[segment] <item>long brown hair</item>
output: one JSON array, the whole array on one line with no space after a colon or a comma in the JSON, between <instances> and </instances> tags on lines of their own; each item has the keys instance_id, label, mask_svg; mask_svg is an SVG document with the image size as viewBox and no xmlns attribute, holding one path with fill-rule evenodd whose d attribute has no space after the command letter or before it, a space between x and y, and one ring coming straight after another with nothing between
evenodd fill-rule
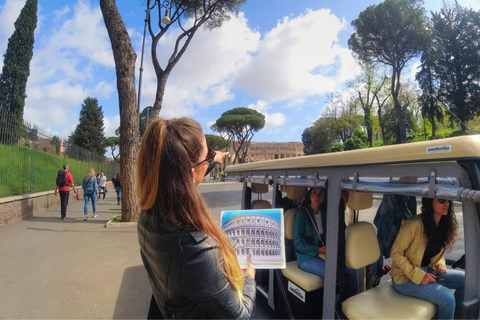
<instances>
[{"instance_id":1,"label":"long brown hair","mask_svg":"<svg viewBox=\"0 0 480 320\"><path fill-rule=\"evenodd\" d=\"M457 230L458 230L458 226L455 214L453 209L453 205L452 201L448 200L449 204L448 212L446 216L442 216L437 226L436 226L433 215L434 211L433 204L433 198L424 198L422 200L422 206L421 210L422 214L422 219L424 226L424 233L427 243L433 245L438 245L447 251L451 250L458 237ZM440 228L439 235L440 239L434 239L435 229Z\"/></svg>"},{"instance_id":2,"label":"long brown hair","mask_svg":"<svg viewBox=\"0 0 480 320\"><path fill-rule=\"evenodd\" d=\"M216 221L212 218L202 197L193 181L191 171L202 152L204 136L200 125L194 120L187 118L181 118L168 120L158 117L151 121L144 134L137 163L137 192L141 210L146 212L148 228L154 230L159 226L167 226L172 228L201 230L218 242L223 262L222 268L230 283L241 297L244 283L243 275L238 263L235 252L229 240Z\"/></svg>"}]
</instances>

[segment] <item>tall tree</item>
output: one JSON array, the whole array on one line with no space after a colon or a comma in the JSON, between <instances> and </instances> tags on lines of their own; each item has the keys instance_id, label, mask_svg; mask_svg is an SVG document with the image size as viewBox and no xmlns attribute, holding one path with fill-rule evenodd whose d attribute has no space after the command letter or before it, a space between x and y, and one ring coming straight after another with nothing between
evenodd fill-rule
<instances>
[{"instance_id":1,"label":"tall tree","mask_svg":"<svg viewBox=\"0 0 480 320\"><path fill-rule=\"evenodd\" d=\"M422 116L424 119L428 119L431 125L431 130L432 139L435 139L436 133L436 120L441 121L443 120L443 113L439 103L440 103L438 95L438 81L434 73L435 55L435 51L432 47L433 30L433 25L429 24L428 27L428 39L425 44L421 58L421 64L419 72L417 73L415 77L422 91L419 100L422 105ZM423 128L426 128L425 124Z\"/></svg>"},{"instance_id":2,"label":"tall tree","mask_svg":"<svg viewBox=\"0 0 480 320\"><path fill-rule=\"evenodd\" d=\"M55 135L50 141L50 145L56 146L55 147L56 154L59 154L60 152L60 139L59 137Z\"/></svg>"},{"instance_id":3,"label":"tall tree","mask_svg":"<svg viewBox=\"0 0 480 320\"><path fill-rule=\"evenodd\" d=\"M253 137L254 133L262 129L265 124L265 116L262 114L252 109L240 107L227 111L222 114L220 118L216 120L215 126L219 132L227 132L229 136L234 137L232 145L235 153L234 163L244 163L246 155L248 151L249 143Z\"/></svg>"},{"instance_id":4,"label":"tall tree","mask_svg":"<svg viewBox=\"0 0 480 320\"><path fill-rule=\"evenodd\" d=\"M125 25L118 11L115 0L100 0L100 5L105 24L108 32L112 47L115 64L117 81L117 88L119 99L120 123L120 162L121 172L128 173L134 173L136 168L139 140L139 124L136 103L135 76L135 70L136 54L133 48ZM136 194L135 190L136 184L135 174L122 174L122 221L126 222L137 220L140 213Z\"/></svg>"},{"instance_id":5,"label":"tall tree","mask_svg":"<svg viewBox=\"0 0 480 320\"><path fill-rule=\"evenodd\" d=\"M368 63L382 63L392 68L391 85L391 92L394 103L395 114L398 119L399 132L399 139L401 143L407 142L405 119L399 99L401 72L409 60L420 54L425 37L425 20L422 0L386 0L380 4L367 7L352 23L355 29L348 42L350 48L357 56L359 60Z\"/></svg>"},{"instance_id":6,"label":"tall tree","mask_svg":"<svg viewBox=\"0 0 480 320\"><path fill-rule=\"evenodd\" d=\"M220 136L211 134L206 134L205 136L207 143L207 145L211 148L215 150L228 150L229 144L227 140Z\"/></svg>"},{"instance_id":7,"label":"tall tree","mask_svg":"<svg viewBox=\"0 0 480 320\"><path fill-rule=\"evenodd\" d=\"M379 73L375 67L371 65L365 65L361 74L352 85L358 96L358 100L363 110L364 123L367 133L367 139L369 148L373 146L373 138L374 116L373 112L376 98L381 95L384 87L388 82L388 78L384 75Z\"/></svg>"},{"instance_id":8,"label":"tall tree","mask_svg":"<svg viewBox=\"0 0 480 320\"><path fill-rule=\"evenodd\" d=\"M432 42L433 57L434 61L431 65L434 75L439 82L438 89L438 98L447 105L451 116L460 122L462 130L466 130L466 122L471 119L480 112L480 105L477 97L480 93L480 43L479 39L480 29L480 13L463 7L456 2L450 9L445 5L440 12L432 14L433 31Z\"/></svg>"},{"instance_id":9,"label":"tall tree","mask_svg":"<svg viewBox=\"0 0 480 320\"><path fill-rule=\"evenodd\" d=\"M2 109L19 120L23 118L26 94L26 88L27 82L30 72L30 62L33 56L34 37L34 33L37 23L37 9L38 5L37 0L27 0L18 17L14 24L15 30L9 39L6 52L4 56L4 62L0 79L0 109ZM18 127L16 131L10 131L18 136ZM3 135L6 141L13 140L8 138Z\"/></svg>"},{"instance_id":10,"label":"tall tree","mask_svg":"<svg viewBox=\"0 0 480 320\"><path fill-rule=\"evenodd\" d=\"M104 133L104 118L102 108L98 103L97 98L87 97L82 105L82 108L80 112L79 123L73 133L71 141L79 147L99 155L104 155L105 151L104 140L105 140Z\"/></svg>"},{"instance_id":11,"label":"tall tree","mask_svg":"<svg viewBox=\"0 0 480 320\"><path fill-rule=\"evenodd\" d=\"M391 144L400 143L399 138L399 120L396 113L393 100L391 98L385 102L381 117L383 129L382 133L383 135L384 144ZM406 131L413 134L415 133L415 120L414 113L418 108L418 100L416 95L411 93L410 87L404 83L400 92L398 99L402 108L402 113L404 116L404 122Z\"/></svg>"},{"instance_id":12,"label":"tall tree","mask_svg":"<svg viewBox=\"0 0 480 320\"><path fill-rule=\"evenodd\" d=\"M333 131L328 135L334 138L335 142L341 141L344 144L354 133L354 129L359 128L362 123L360 107L359 107L358 102L352 94L346 95L340 94L337 96L331 95L322 115L322 124L327 126L321 130L329 130ZM314 135L319 130L311 132ZM329 148L325 151L329 153ZM322 137L318 138L322 140Z\"/></svg>"},{"instance_id":13,"label":"tall tree","mask_svg":"<svg viewBox=\"0 0 480 320\"><path fill-rule=\"evenodd\" d=\"M181 0L171 1L147 0L147 13L146 22L148 25L148 31L152 39L151 52L152 60L157 78L157 86L154 104L155 114L158 115L161 110L167 80L172 70L184 54L198 29L203 26L208 29L213 29L221 26L224 21L228 20L233 12L237 13L240 6L244 4L246 0ZM173 49L167 61L166 65L162 67L158 59L157 48L161 38L165 35L168 29L176 23L182 32L178 35ZM153 16L149 13L156 8L158 15ZM158 26L158 31L154 31L153 26ZM156 16L158 19L154 20Z\"/></svg>"},{"instance_id":14,"label":"tall tree","mask_svg":"<svg viewBox=\"0 0 480 320\"><path fill-rule=\"evenodd\" d=\"M116 153L115 155L115 150L116 152L118 148L119 149L120 139L120 137L118 136L110 136L112 137L107 137L105 140L105 146L108 148L110 148L111 154L115 162L119 162L119 158L120 154L118 149L117 155Z\"/></svg>"},{"instance_id":15,"label":"tall tree","mask_svg":"<svg viewBox=\"0 0 480 320\"><path fill-rule=\"evenodd\" d=\"M325 153L329 153L337 140L338 142L338 136L334 129L331 126L332 122L325 118L318 118L310 128L306 128L302 134L302 141L304 145L304 151L306 155Z\"/></svg>"}]
</instances>

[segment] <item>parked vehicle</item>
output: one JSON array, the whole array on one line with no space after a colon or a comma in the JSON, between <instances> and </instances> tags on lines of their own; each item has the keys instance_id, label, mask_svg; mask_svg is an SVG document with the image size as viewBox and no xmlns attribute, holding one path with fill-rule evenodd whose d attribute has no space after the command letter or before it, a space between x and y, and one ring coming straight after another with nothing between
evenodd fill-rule
<instances>
[{"instance_id":1,"label":"parked vehicle","mask_svg":"<svg viewBox=\"0 0 480 320\"><path fill-rule=\"evenodd\" d=\"M372 205L372 198L387 195L411 196L419 200L423 197L447 199L462 207L461 212L456 214L458 219L464 219L460 236L464 241L463 258L458 261L449 261L454 267L464 269L466 274L464 302L461 311L462 318L479 319L480 301L480 252L477 248L480 244L480 136L473 135L445 139L341 152L272 160L228 166L225 171L230 178L235 177L243 184L242 209L280 207L282 198L296 188L320 187L326 190L327 209L329 216L327 223L327 245L325 278L321 278L299 269L295 261L289 261L285 269L257 270L258 292L268 298L269 306L278 311L279 315L291 318L375 318L379 319L400 318L435 318L436 306L430 302L401 295L394 290L389 279L377 286L369 288L366 278L367 268L380 257L379 245L375 229L369 222L361 221L362 211ZM345 284L343 271L346 264L360 271L360 283L361 293L345 299L344 290ZM346 212L339 209L344 194L349 194L345 208L352 211L351 224L345 229L341 227ZM295 210L287 210L284 217L286 242L292 236L291 226ZM264 198L267 193L272 195L271 199Z\"/></svg>"}]
</instances>

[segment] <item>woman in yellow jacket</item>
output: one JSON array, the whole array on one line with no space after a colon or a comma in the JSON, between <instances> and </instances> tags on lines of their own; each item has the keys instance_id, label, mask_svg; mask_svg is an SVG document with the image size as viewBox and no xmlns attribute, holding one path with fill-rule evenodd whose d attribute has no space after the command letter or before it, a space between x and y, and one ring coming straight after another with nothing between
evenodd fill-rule
<instances>
[{"instance_id":1,"label":"woman in yellow jacket","mask_svg":"<svg viewBox=\"0 0 480 320\"><path fill-rule=\"evenodd\" d=\"M422 198L422 213L407 220L402 226L391 250L391 255L393 262L391 273L395 290L402 294L415 297L429 301L438 305L438 319L454 319L456 307L460 306L463 300L464 290L464 272L459 270L447 269L443 255L445 251L451 249L457 238L458 226L451 201L440 199ZM455 293L450 290L455 288Z\"/></svg>"}]
</instances>

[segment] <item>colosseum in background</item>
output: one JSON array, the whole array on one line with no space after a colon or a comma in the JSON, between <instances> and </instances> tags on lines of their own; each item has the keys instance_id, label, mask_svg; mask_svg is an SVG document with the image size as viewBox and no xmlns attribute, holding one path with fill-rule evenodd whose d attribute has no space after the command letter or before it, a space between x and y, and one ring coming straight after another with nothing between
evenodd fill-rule
<instances>
[{"instance_id":1,"label":"colosseum in background","mask_svg":"<svg viewBox=\"0 0 480 320\"><path fill-rule=\"evenodd\" d=\"M237 255L245 255L250 254L253 256L282 256L282 246L281 227L279 222L275 219L265 215L253 213L233 217L225 222L222 227L231 240L235 244L235 248Z\"/></svg>"},{"instance_id":2,"label":"colosseum in background","mask_svg":"<svg viewBox=\"0 0 480 320\"><path fill-rule=\"evenodd\" d=\"M250 142L250 144L246 158L246 163L267 160L287 158L304 156L304 146L302 142L283 142L285 143L277 142ZM233 164L234 156L233 150L230 150L230 156L225 163L228 165Z\"/></svg>"}]
</instances>

